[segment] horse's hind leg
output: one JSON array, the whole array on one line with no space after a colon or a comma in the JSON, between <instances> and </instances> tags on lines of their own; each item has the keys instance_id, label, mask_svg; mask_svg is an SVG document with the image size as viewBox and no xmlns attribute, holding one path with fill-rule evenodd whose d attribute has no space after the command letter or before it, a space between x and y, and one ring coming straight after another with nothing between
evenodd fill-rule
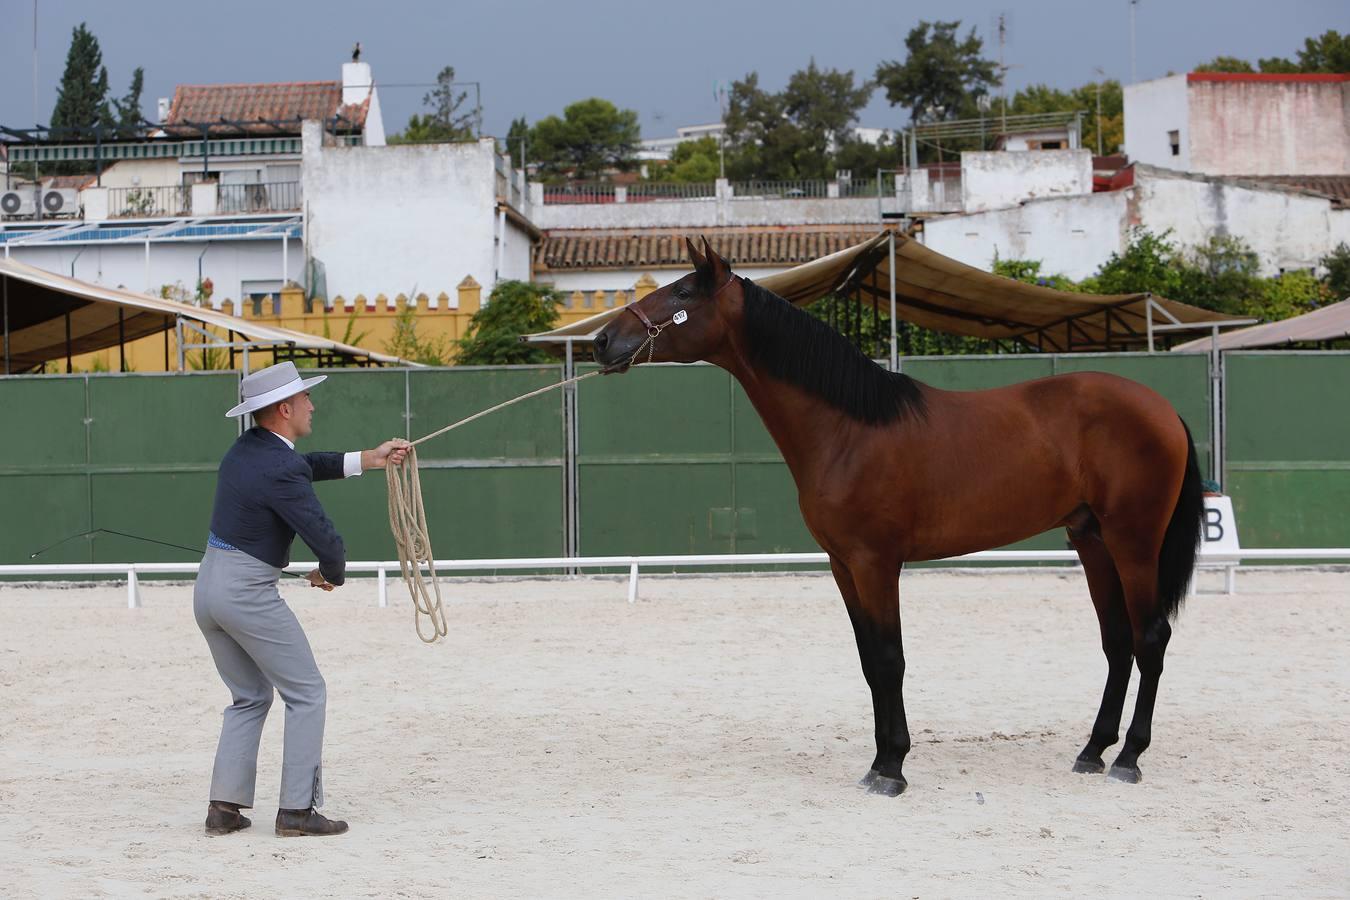
<instances>
[{"instance_id":1,"label":"horse's hind leg","mask_svg":"<svg viewBox=\"0 0 1350 900\"><path fill-rule=\"evenodd\" d=\"M1108 673L1099 711L1088 741L1073 765L1073 772L1093 774L1104 772L1103 751L1118 741L1118 732L1130 676L1133 651L1130 624L1121 583L1114 563L1093 522L1080 528L1069 528L1069 536L1082 561L1092 600L1099 621L1102 648L1108 662Z\"/></svg>"},{"instance_id":2,"label":"horse's hind leg","mask_svg":"<svg viewBox=\"0 0 1350 900\"><path fill-rule=\"evenodd\" d=\"M1155 548L1149 552L1128 554L1115 550L1113 555L1118 565L1130 622L1133 650L1140 677L1135 712L1120 753L1110 769L1109 778L1136 784L1141 778L1137 762L1139 755L1150 745L1152 718L1166 649L1172 630L1157 599L1158 556Z\"/></svg>"}]
</instances>

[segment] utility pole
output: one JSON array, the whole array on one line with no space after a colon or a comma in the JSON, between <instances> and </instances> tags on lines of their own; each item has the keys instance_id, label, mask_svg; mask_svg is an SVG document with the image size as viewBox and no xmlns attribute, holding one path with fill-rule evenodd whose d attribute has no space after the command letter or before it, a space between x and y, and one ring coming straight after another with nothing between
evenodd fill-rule
<instances>
[{"instance_id":1,"label":"utility pole","mask_svg":"<svg viewBox=\"0 0 1350 900\"><path fill-rule=\"evenodd\" d=\"M1137 83L1136 50L1136 11L1139 0L1129 0L1130 24L1129 23L1130 39L1130 60L1131 84Z\"/></svg>"},{"instance_id":2,"label":"utility pole","mask_svg":"<svg viewBox=\"0 0 1350 900\"><path fill-rule=\"evenodd\" d=\"M1101 103L1102 81L1104 80L1105 74L1102 67L1095 67L1094 71L1099 75L1096 86L1096 122L1097 156L1103 156L1103 143L1101 109Z\"/></svg>"},{"instance_id":3,"label":"utility pole","mask_svg":"<svg viewBox=\"0 0 1350 900\"><path fill-rule=\"evenodd\" d=\"M1007 122L1006 77L1008 69L1005 63L1004 54L1007 32L1006 13L999 13L997 27L999 43L1000 98L1001 114L1001 131L1005 136L1007 132Z\"/></svg>"}]
</instances>

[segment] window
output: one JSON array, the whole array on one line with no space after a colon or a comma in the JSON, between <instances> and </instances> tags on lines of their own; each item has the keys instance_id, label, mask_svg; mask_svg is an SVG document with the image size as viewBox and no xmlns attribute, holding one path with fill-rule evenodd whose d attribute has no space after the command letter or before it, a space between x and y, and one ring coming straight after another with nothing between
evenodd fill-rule
<instances>
[{"instance_id":1,"label":"window","mask_svg":"<svg viewBox=\"0 0 1350 900\"><path fill-rule=\"evenodd\" d=\"M1168 132L1168 139L1172 156L1180 156L1180 145L1179 130L1172 130Z\"/></svg>"}]
</instances>

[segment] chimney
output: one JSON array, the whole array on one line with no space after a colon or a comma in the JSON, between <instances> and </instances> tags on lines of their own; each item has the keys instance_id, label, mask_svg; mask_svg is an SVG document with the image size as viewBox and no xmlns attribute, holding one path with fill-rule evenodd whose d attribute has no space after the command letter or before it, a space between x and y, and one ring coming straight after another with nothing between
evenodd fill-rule
<instances>
[{"instance_id":1,"label":"chimney","mask_svg":"<svg viewBox=\"0 0 1350 900\"><path fill-rule=\"evenodd\" d=\"M170 98L158 98L157 104L158 122L162 124L168 120L171 107L171 103Z\"/></svg>"},{"instance_id":2,"label":"chimney","mask_svg":"<svg viewBox=\"0 0 1350 900\"><path fill-rule=\"evenodd\" d=\"M370 65L364 62L345 62L342 67L342 105L357 105L363 102L369 94L371 90L373 76Z\"/></svg>"}]
</instances>

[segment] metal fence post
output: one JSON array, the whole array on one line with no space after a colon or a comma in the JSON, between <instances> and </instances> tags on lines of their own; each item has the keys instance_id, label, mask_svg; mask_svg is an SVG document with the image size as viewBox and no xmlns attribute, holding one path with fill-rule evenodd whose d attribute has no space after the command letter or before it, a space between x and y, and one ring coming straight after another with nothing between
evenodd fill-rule
<instances>
[{"instance_id":1,"label":"metal fence post","mask_svg":"<svg viewBox=\"0 0 1350 900\"><path fill-rule=\"evenodd\" d=\"M628 603L634 604L638 596L639 565L637 560L633 560L630 564L628 596Z\"/></svg>"},{"instance_id":2,"label":"metal fence post","mask_svg":"<svg viewBox=\"0 0 1350 900\"><path fill-rule=\"evenodd\" d=\"M128 567L127 576L127 601L128 609L136 609L140 607L140 599L138 587L138 576L135 567Z\"/></svg>"},{"instance_id":3,"label":"metal fence post","mask_svg":"<svg viewBox=\"0 0 1350 900\"><path fill-rule=\"evenodd\" d=\"M387 578L385 566L380 566L377 570L377 595L379 608L387 608L388 604L387 587Z\"/></svg>"}]
</instances>

